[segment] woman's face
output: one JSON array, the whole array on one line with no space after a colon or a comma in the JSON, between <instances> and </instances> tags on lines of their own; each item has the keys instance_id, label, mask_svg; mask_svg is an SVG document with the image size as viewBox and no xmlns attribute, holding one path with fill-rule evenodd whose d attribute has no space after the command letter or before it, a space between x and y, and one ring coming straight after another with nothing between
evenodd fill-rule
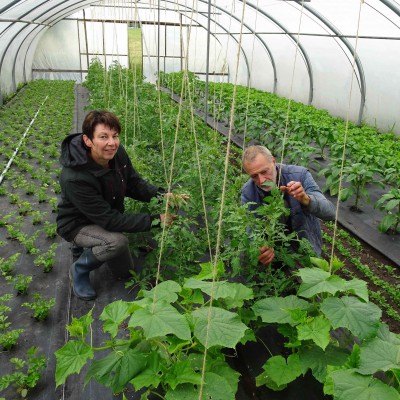
<instances>
[{"instance_id":1,"label":"woman's face","mask_svg":"<svg viewBox=\"0 0 400 400\"><path fill-rule=\"evenodd\" d=\"M100 165L107 168L109 162L115 155L119 146L119 133L114 130L103 124L98 124L95 128L93 135L93 139L91 140L85 135L83 135L83 139L86 145L86 146L90 148L90 154L93 160Z\"/></svg>"}]
</instances>

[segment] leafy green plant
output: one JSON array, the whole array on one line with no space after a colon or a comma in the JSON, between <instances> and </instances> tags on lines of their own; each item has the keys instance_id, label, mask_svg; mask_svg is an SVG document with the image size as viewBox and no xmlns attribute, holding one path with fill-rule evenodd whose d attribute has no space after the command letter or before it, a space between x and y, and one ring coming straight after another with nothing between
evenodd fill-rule
<instances>
[{"instance_id":1,"label":"leafy green plant","mask_svg":"<svg viewBox=\"0 0 400 400\"><path fill-rule=\"evenodd\" d=\"M45 273L46 273L50 272L53 268L55 261L55 251L57 247L57 243L53 243L46 252L43 253L38 256L34 259L34 264L37 266L42 268Z\"/></svg>"},{"instance_id":2,"label":"leafy green plant","mask_svg":"<svg viewBox=\"0 0 400 400\"><path fill-rule=\"evenodd\" d=\"M21 200L19 196L17 195L19 194L8 193L8 196L10 204L18 204Z\"/></svg>"},{"instance_id":3,"label":"leafy green plant","mask_svg":"<svg viewBox=\"0 0 400 400\"><path fill-rule=\"evenodd\" d=\"M15 253L15 254L11 256L7 259L1 258L0 261L0 270L2 275L5 276L10 276L14 270L17 262L21 254L19 253Z\"/></svg>"},{"instance_id":4,"label":"leafy green plant","mask_svg":"<svg viewBox=\"0 0 400 400\"><path fill-rule=\"evenodd\" d=\"M44 185L38 189L36 194L39 203L43 203L47 201L48 201L49 197L47 193L47 185Z\"/></svg>"},{"instance_id":5,"label":"leafy green plant","mask_svg":"<svg viewBox=\"0 0 400 400\"><path fill-rule=\"evenodd\" d=\"M52 211L53 213L57 213L58 211L58 201L57 197L52 197L49 199L49 203L52 207Z\"/></svg>"},{"instance_id":6,"label":"leafy green plant","mask_svg":"<svg viewBox=\"0 0 400 400\"><path fill-rule=\"evenodd\" d=\"M0 329L1 331L5 331L11 324L12 323L8 321L8 316L4 313L11 311L11 308L6 306L2 306L2 310L0 312Z\"/></svg>"},{"instance_id":7,"label":"leafy green plant","mask_svg":"<svg viewBox=\"0 0 400 400\"><path fill-rule=\"evenodd\" d=\"M46 319L47 318L50 311L54 306L55 304L55 299L53 298L47 300L42 298L41 294L36 293L34 294L33 295L33 302L25 302L21 304L21 306L29 308L34 311L33 312L33 316L36 320L41 321Z\"/></svg>"},{"instance_id":8,"label":"leafy green plant","mask_svg":"<svg viewBox=\"0 0 400 400\"><path fill-rule=\"evenodd\" d=\"M19 215L23 215L24 216L31 212L33 209L33 207L31 203L27 201L23 201L18 204L18 209Z\"/></svg>"},{"instance_id":9,"label":"leafy green plant","mask_svg":"<svg viewBox=\"0 0 400 400\"><path fill-rule=\"evenodd\" d=\"M383 188L384 186L380 180L375 177L380 170L373 164L353 163L346 163L342 169L338 159L327 168L322 169L318 174L326 176L326 185L325 190L328 188L332 196L339 194L340 175L343 175L343 182L349 184L340 191L340 201L346 201L354 195L354 204L349 208L353 211L361 211L360 204L360 200L363 199L369 203L369 191L366 186L372 184L379 186Z\"/></svg>"},{"instance_id":10,"label":"leafy green plant","mask_svg":"<svg viewBox=\"0 0 400 400\"><path fill-rule=\"evenodd\" d=\"M360 163L354 163L354 164L346 166L343 171L346 177L345 182L349 183L350 187L344 188L341 193L341 200L345 201L349 198L354 194L355 196L354 204L351 208L355 211L360 211L359 202L362 197L368 201L369 201L369 191L366 187L367 184L374 184L383 188L385 188L381 181L375 178L375 176L379 170L373 165L364 164Z\"/></svg>"},{"instance_id":11,"label":"leafy green plant","mask_svg":"<svg viewBox=\"0 0 400 400\"><path fill-rule=\"evenodd\" d=\"M11 224L7 223L6 226L6 227L8 234L8 238L12 239L13 240L23 240L26 236L25 232L23 232L20 228L19 229L20 225L19 223L15 223Z\"/></svg>"},{"instance_id":12,"label":"leafy green plant","mask_svg":"<svg viewBox=\"0 0 400 400\"><path fill-rule=\"evenodd\" d=\"M17 343L20 336L24 331L24 329L17 329L13 330L7 330L6 332L0 333L0 345L4 350L8 351L12 349Z\"/></svg>"},{"instance_id":13,"label":"leafy green plant","mask_svg":"<svg viewBox=\"0 0 400 400\"><path fill-rule=\"evenodd\" d=\"M56 223L52 223L48 221L45 221L43 228L43 230L48 238L55 238L57 235L57 225Z\"/></svg>"},{"instance_id":14,"label":"leafy green plant","mask_svg":"<svg viewBox=\"0 0 400 400\"><path fill-rule=\"evenodd\" d=\"M19 358L11 358L10 361L14 366L15 372L4 375L0 377L0 390L4 390L10 386L15 386L17 393L19 393L22 398L26 398L28 394L29 390L33 389L37 384L41 377L41 371L46 367L47 361L43 355L37 356L38 348L36 347L31 347L27 352L27 361Z\"/></svg>"},{"instance_id":15,"label":"leafy green plant","mask_svg":"<svg viewBox=\"0 0 400 400\"><path fill-rule=\"evenodd\" d=\"M384 194L375 204L375 207L387 213L380 223L379 223L378 227L381 232L387 232L391 230L395 233L399 231L400 227L400 189L393 188L389 192Z\"/></svg>"},{"instance_id":16,"label":"leafy green plant","mask_svg":"<svg viewBox=\"0 0 400 400\"><path fill-rule=\"evenodd\" d=\"M47 213L47 212L34 211L30 213L30 214L32 218L32 223L33 225L37 225L41 224Z\"/></svg>"},{"instance_id":17,"label":"leafy green plant","mask_svg":"<svg viewBox=\"0 0 400 400\"><path fill-rule=\"evenodd\" d=\"M8 276L6 276L6 280L10 283L13 284L14 289L16 290L18 294L26 294L28 290L30 282L33 280L32 276L27 276L22 274L18 274L14 277Z\"/></svg>"},{"instance_id":18,"label":"leafy green plant","mask_svg":"<svg viewBox=\"0 0 400 400\"><path fill-rule=\"evenodd\" d=\"M204 264L201 275L187 280L183 287L173 281L162 282L150 291L141 290L141 298L132 302L116 301L106 306L100 316L104 330L110 334L110 338L103 347L94 348L86 338L93 320L91 311L79 319L74 319L67 328L73 338L56 352L56 386L63 384L69 375L80 372L83 366L98 352L106 352L105 356L91 363L85 379L86 384L91 378L110 388L115 393L122 392L130 382L136 390L144 390L143 399L151 393L162 393L163 398L198 398L202 389L204 396L212 397L220 393L224 399L235 399L239 374L232 370L225 361L221 349L225 347L234 348L237 343L245 339L248 328L240 319L237 311L245 301L252 298L252 291L240 284L223 281L213 283L206 280L212 277L214 268L209 264ZM121 332L121 325L127 325L129 332Z\"/></svg>"},{"instance_id":19,"label":"leafy green plant","mask_svg":"<svg viewBox=\"0 0 400 400\"><path fill-rule=\"evenodd\" d=\"M36 231L35 233L30 236L26 235L23 239L20 240L21 245L25 248L26 252L26 253L34 255L34 254L38 254L40 251L40 249L36 247L35 243L37 238L39 234L39 231Z\"/></svg>"},{"instance_id":20,"label":"leafy green plant","mask_svg":"<svg viewBox=\"0 0 400 400\"><path fill-rule=\"evenodd\" d=\"M14 216L15 215L15 211L13 211L8 214L1 216L0 221L0 226L3 227L7 227L7 225L11 225L10 222Z\"/></svg>"}]
</instances>

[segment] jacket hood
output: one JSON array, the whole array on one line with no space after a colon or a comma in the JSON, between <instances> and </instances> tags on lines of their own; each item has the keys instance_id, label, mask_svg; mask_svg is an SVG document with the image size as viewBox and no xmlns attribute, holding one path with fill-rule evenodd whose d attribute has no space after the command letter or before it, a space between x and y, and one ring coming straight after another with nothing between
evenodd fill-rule
<instances>
[{"instance_id":1,"label":"jacket hood","mask_svg":"<svg viewBox=\"0 0 400 400\"><path fill-rule=\"evenodd\" d=\"M67 136L63 141L61 145L61 155L59 160L62 166L69 167L74 167L87 164L88 160L88 154L83 142L82 135L81 133L75 133Z\"/></svg>"}]
</instances>

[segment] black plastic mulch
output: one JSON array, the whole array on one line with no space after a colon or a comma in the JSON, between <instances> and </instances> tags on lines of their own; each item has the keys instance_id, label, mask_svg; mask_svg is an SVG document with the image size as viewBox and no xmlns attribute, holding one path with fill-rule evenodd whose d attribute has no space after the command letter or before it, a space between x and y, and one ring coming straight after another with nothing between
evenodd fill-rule
<instances>
[{"instance_id":1,"label":"black plastic mulch","mask_svg":"<svg viewBox=\"0 0 400 400\"><path fill-rule=\"evenodd\" d=\"M136 293L127 290L124 286L124 282L115 280L105 264L92 275L98 296L95 301L85 302L78 299L72 294L68 274L69 267L72 262L72 256L69 244L59 238L49 239L42 235L38 240L38 247L46 248L53 242L58 243L54 269L47 274L32 265L32 256L22 255L18 264L18 273L29 275L35 274L29 293L42 293L46 299L54 297L57 301L47 320L39 322L28 316L29 310L20 306L22 302L28 301L26 295L18 296L9 304L14 312L10 317L13 329L22 328L26 330L12 353L4 352L0 354L1 376L12 371L9 361L10 356L25 358L26 350L32 346L38 346L40 354L44 354L49 361L38 385L28 395L29 400L93 400L122 399L122 395L114 396L111 391L92 380L84 387L85 368L81 373L70 376L62 387L55 388L55 351L64 345L68 339L68 333L65 328L71 321L72 317L78 318L92 310L94 319L92 335L94 345L99 346L109 337L103 333L98 317L106 305L116 300L134 300ZM251 343L237 347L237 352L228 352L228 359L231 365L242 374L236 399L241 400L281 400L320 400L324 398L321 385L310 375L296 381L280 392L255 387L255 377L262 372L262 366L271 354L276 355L284 353L281 336L272 328L267 328L258 333L263 343ZM76 89L76 105L74 117L75 131L79 131L85 114L84 107L87 101L87 91L77 84ZM362 218L354 214L354 221L348 216L349 224L358 229L358 233L375 235L374 244L385 243L389 240L377 239L376 229L365 228L367 209ZM10 388L0 393L0 398L4 397L8 400L16 400L21 398L14 389ZM0 258L21 250L17 243L11 243L15 248L0 248ZM127 399L140 399L140 394L128 389L125 395ZM0 206L3 213L10 206L7 199L0 197ZM3 279L0 283L1 294L10 293L10 286L3 283ZM54 223L55 217L46 203L41 206L49 212L51 219ZM399 239L393 240L393 246L399 249ZM5 230L0 229L0 240L4 240ZM142 259L137 259L136 264L140 267ZM31 232L37 229L32 225ZM372 225L375 217L371 217Z\"/></svg>"}]
</instances>

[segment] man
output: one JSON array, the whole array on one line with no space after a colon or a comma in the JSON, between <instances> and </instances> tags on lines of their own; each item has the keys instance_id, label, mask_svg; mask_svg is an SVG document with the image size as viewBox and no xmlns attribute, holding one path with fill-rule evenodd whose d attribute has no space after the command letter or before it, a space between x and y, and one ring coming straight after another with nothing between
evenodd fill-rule
<instances>
[{"instance_id":1,"label":"man","mask_svg":"<svg viewBox=\"0 0 400 400\"><path fill-rule=\"evenodd\" d=\"M147 182L135 171L129 158L119 139L121 128L118 118L111 112L94 110L87 114L82 126L82 133L70 135L63 140L60 161L63 167L60 178L61 192L61 200L58 207L57 224L57 232L62 238L85 250L69 269L74 293L79 299L92 300L96 298L96 292L91 284L89 274L106 262L115 276L126 277L134 265L129 249L129 242L124 233L149 231L151 227L158 223L170 224L175 216L169 214L151 215L145 213L129 214L124 212L124 198L128 197L148 203L153 197L161 195L167 196L170 200L174 200L173 194L165 193L164 189Z\"/></svg>"},{"instance_id":2,"label":"man","mask_svg":"<svg viewBox=\"0 0 400 400\"><path fill-rule=\"evenodd\" d=\"M290 209L290 215L286 223L288 231L297 233L299 238L304 238L309 241L317 255L321 255L322 241L319 219L332 221L335 217L335 207L322 193L308 170L301 166L277 164L275 159L266 147L258 145L253 145L246 148L243 155L243 168L250 177L242 188L241 199L242 204L253 203L249 205L249 210L254 210L263 204L263 199L268 195L272 188L271 184L278 186L283 193L285 202ZM274 249L263 245L260 249L259 261L265 265L270 263L274 258Z\"/></svg>"}]
</instances>

